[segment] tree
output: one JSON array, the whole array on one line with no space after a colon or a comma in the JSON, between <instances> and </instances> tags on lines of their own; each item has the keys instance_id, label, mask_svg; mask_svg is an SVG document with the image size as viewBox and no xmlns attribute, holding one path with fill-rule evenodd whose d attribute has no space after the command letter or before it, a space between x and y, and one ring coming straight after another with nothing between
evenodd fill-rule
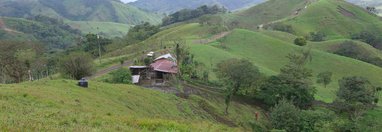
<instances>
[{"instance_id":1,"label":"tree","mask_svg":"<svg viewBox=\"0 0 382 132\"><path fill-rule=\"evenodd\" d=\"M369 13L374 14L378 14L378 10L374 7L367 6L366 9Z\"/></svg>"},{"instance_id":2,"label":"tree","mask_svg":"<svg viewBox=\"0 0 382 132\"><path fill-rule=\"evenodd\" d=\"M378 49L382 49L382 39L376 35L376 33L369 31L361 31L363 32L353 34L352 37L352 39L357 40L359 40L369 44L374 47Z\"/></svg>"},{"instance_id":3,"label":"tree","mask_svg":"<svg viewBox=\"0 0 382 132\"><path fill-rule=\"evenodd\" d=\"M343 79L339 80L339 85L340 87L337 93L337 98L335 102L341 111L345 111L349 113L349 115L350 113L352 118L356 118L362 115L363 111L364 111L371 108L376 104L378 103L378 98L377 94L381 89L378 87L373 86L366 78L353 76L354 77L344 77Z\"/></svg>"},{"instance_id":4,"label":"tree","mask_svg":"<svg viewBox=\"0 0 382 132\"><path fill-rule=\"evenodd\" d=\"M159 32L160 30L160 26L152 25L150 23L146 22L139 25L134 26L132 29L131 28L125 37L129 45L130 44L134 44L145 40L155 34Z\"/></svg>"},{"instance_id":5,"label":"tree","mask_svg":"<svg viewBox=\"0 0 382 132\"><path fill-rule=\"evenodd\" d=\"M175 23L189 20L200 17L204 15L211 14L224 13L228 10L223 7L220 7L216 5L212 6L203 5L195 9L184 9L176 12L167 16L162 19L162 25L165 26Z\"/></svg>"},{"instance_id":6,"label":"tree","mask_svg":"<svg viewBox=\"0 0 382 132\"><path fill-rule=\"evenodd\" d=\"M299 37L295 39L294 42L296 45L301 46L305 46L307 43L306 39L303 37Z\"/></svg>"},{"instance_id":7,"label":"tree","mask_svg":"<svg viewBox=\"0 0 382 132\"><path fill-rule=\"evenodd\" d=\"M100 57L100 52L104 52L106 51L105 46L112 43L113 42L109 39L98 36L100 35L94 34L92 34L90 33L85 36L85 40L83 42L82 40L83 49L84 51L89 53L93 55L93 57Z\"/></svg>"},{"instance_id":8,"label":"tree","mask_svg":"<svg viewBox=\"0 0 382 132\"><path fill-rule=\"evenodd\" d=\"M62 75L65 75L70 78L78 80L84 77L92 75L94 68L93 60L92 60L91 56L85 53L74 53L70 54L61 60L61 65L60 70Z\"/></svg>"},{"instance_id":9,"label":"tree","mask_svg":"<svg viewBox=\"0 0 382 132\"><path fill-rule=\"evenodd\" d=\"M285 130L288 132L296 132L301 131L301 124L300 126L301 119L300 114L301 110L294 106L293 103L284 99L283 99L271 109L270 118L273 128L284 130Z\"/></svg>"},{"instance_id":10,"label":"tree","mask_svg":"<svg viewBox=\"0 0 382 132\"><path fill-rule=\"evenodd\" d=\"M225 85L227 93L225 101L226 105L225 111L227 115L230 102L232 98L232 96L236 95L239 90L242 89L249 88L253 86L257 79L259 79L261 75L257 67L247 60L229 59L228 59L217 64L217 68L215 70L216 73L221 82Z\"/></svg>"},{"instance_id":11,"label":"tree","mask_svg":"<svg viewBox=\"0 0 382 132\"><path fill-rule=\"evenodd\" d=\"M323 72L318 74L317 77L317 83L322 84L323 84L325 88L326 88L328 84L330 84L332 80L331 79L333 74L334 73L330 72L326 71L328 72Z\"/></svg>"},{"instance_id":12,"label":"tree","mask_svg":"<svg viewBox=\"0 0 382 132\"><path fill-rule=\"evenodd\" d=\"M314 99L314 95L316 91L311 78L312 76L312 70L305 68L305 64L311 59L310 50L306 51L303 51L298 54L292 54L288 55L289 63L282 68L280 74L276 76L273 76L267 79L260 87L260 91L257 97L261 99L269 105L275 105L279 100L284 98L292 101L297 107L304 108L309 107Z\"/></svg>"}]
</instances>

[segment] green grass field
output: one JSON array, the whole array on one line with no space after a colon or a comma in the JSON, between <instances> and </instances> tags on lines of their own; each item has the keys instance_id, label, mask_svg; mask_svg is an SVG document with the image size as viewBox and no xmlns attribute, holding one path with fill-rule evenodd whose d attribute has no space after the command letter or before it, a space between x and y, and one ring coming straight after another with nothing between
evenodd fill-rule
<instances>
[{"instance_id":1,"label":"green grass field","mask_svg":"<svg viewBox=\"0 0 382 132\"><path fill-rule=\"evenodd\" d=\"M180 131L242 131L250 129L250 122L255 122L254 117L254 113L259 110L252 106L235 102L232 104L229 117L223 114L224 102L220 95L211 93L208 98L195 95L190 96L188 99L179 98L173 94L168 94L131 85L117 85L90 81L90 87L86 89L76 86L76 82L62 79L57 80L44 80L12 85L0 85L0 130L5 131L78 131ZM223 120L234 122L236 127L231 127L224 123L220 123ZM264 120L258 123L267 123Z\"/></svg>"}]
</instances>

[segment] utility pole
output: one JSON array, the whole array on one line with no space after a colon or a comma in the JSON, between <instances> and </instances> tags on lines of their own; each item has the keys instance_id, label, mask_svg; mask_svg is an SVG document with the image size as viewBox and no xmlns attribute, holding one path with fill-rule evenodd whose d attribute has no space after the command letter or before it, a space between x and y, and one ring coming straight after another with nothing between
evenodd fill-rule
<instances>
[{"instance_id":1,"label":"utility pole","mask_svg":"<svg viewBox=\"0 0 382 132\"><path fill-rule=\"evenodd\" d=\"M97 33L97 40L99 48L99 57L100 65L102 63L101 58L101 45L99 41L100 37Z\"/></svg>"},{"instance_id":2,"label":"utility pole","mask_svg":"<svg viewBox=\"0 0 382 132\"><path fill-rule=\"evenodd\" d=\"M98 26L97 28L97 32L98 32L97 36L97 40L99 51L99 63L101 64L102 63L101 58L102 57L101 54L101 46L99 38L100 39L99 33L100 35L99 28Z\"/></svg>"}]
</instances>

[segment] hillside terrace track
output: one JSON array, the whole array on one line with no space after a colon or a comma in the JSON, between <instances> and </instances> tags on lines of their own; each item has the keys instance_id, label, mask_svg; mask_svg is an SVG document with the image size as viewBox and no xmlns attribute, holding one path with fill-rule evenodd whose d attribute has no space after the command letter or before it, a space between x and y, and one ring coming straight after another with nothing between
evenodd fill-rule
<instances>
[{"instance_id":1,"label":"hillside terrace track","mask_svg":"<svg viewBox=\"0 0 382 132\"><path fill-rule=\"evenodd\" d=\"M22 34L24 33L11 29L7 28L6 24L5 23L1 17L0 18L0 29L2 29L7 32L11 33L15 33Z\"/></svg>"},{"instance_id":2,"label":"hillside terrace track","mask_svg":"<svg viewBox=\"0 0 382 132\"><path fill-rule=\"evenodd\" d=\"M228 31L226 32L222 32L213 36L210 38L206 39L194 40L193 43L200 44L207 44L222 38L230 34L231 32L232 31Z\"/></svg>"}]
</instances>

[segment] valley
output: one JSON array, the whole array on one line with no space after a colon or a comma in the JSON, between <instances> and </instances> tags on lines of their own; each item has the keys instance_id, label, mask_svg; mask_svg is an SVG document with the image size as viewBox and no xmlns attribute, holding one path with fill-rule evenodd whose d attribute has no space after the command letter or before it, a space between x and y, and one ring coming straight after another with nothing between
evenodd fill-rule
<instances>
[{"instance_id":1,"label":"valley","mask_svg":"<svg viewBox=\"0 0 382 132\"><path fill-rule=\"evenodd\" d=\"M382 19L359 5L363 3L370 3L374 6L377 2L356 0L274 0L262 1L254 0L236 1L224 0L191 2L159 0L151 2L143 0L125 4L119 1L109 0L97 0L93 4L86 0L81 1L67 0L56 2L49 0L35 0L22 4L9 0L4 0L0 5L0 16L0 130L5 131L287 131L351 131L364 131L377 132L382 129L382 97L380 93L382 85ZM79 86L79 79L86 80L88 87ZM13 11L20 6L25 6L25 11ZM213 4L226 6L226 11Z\"/></svg>"}]
</instances>

